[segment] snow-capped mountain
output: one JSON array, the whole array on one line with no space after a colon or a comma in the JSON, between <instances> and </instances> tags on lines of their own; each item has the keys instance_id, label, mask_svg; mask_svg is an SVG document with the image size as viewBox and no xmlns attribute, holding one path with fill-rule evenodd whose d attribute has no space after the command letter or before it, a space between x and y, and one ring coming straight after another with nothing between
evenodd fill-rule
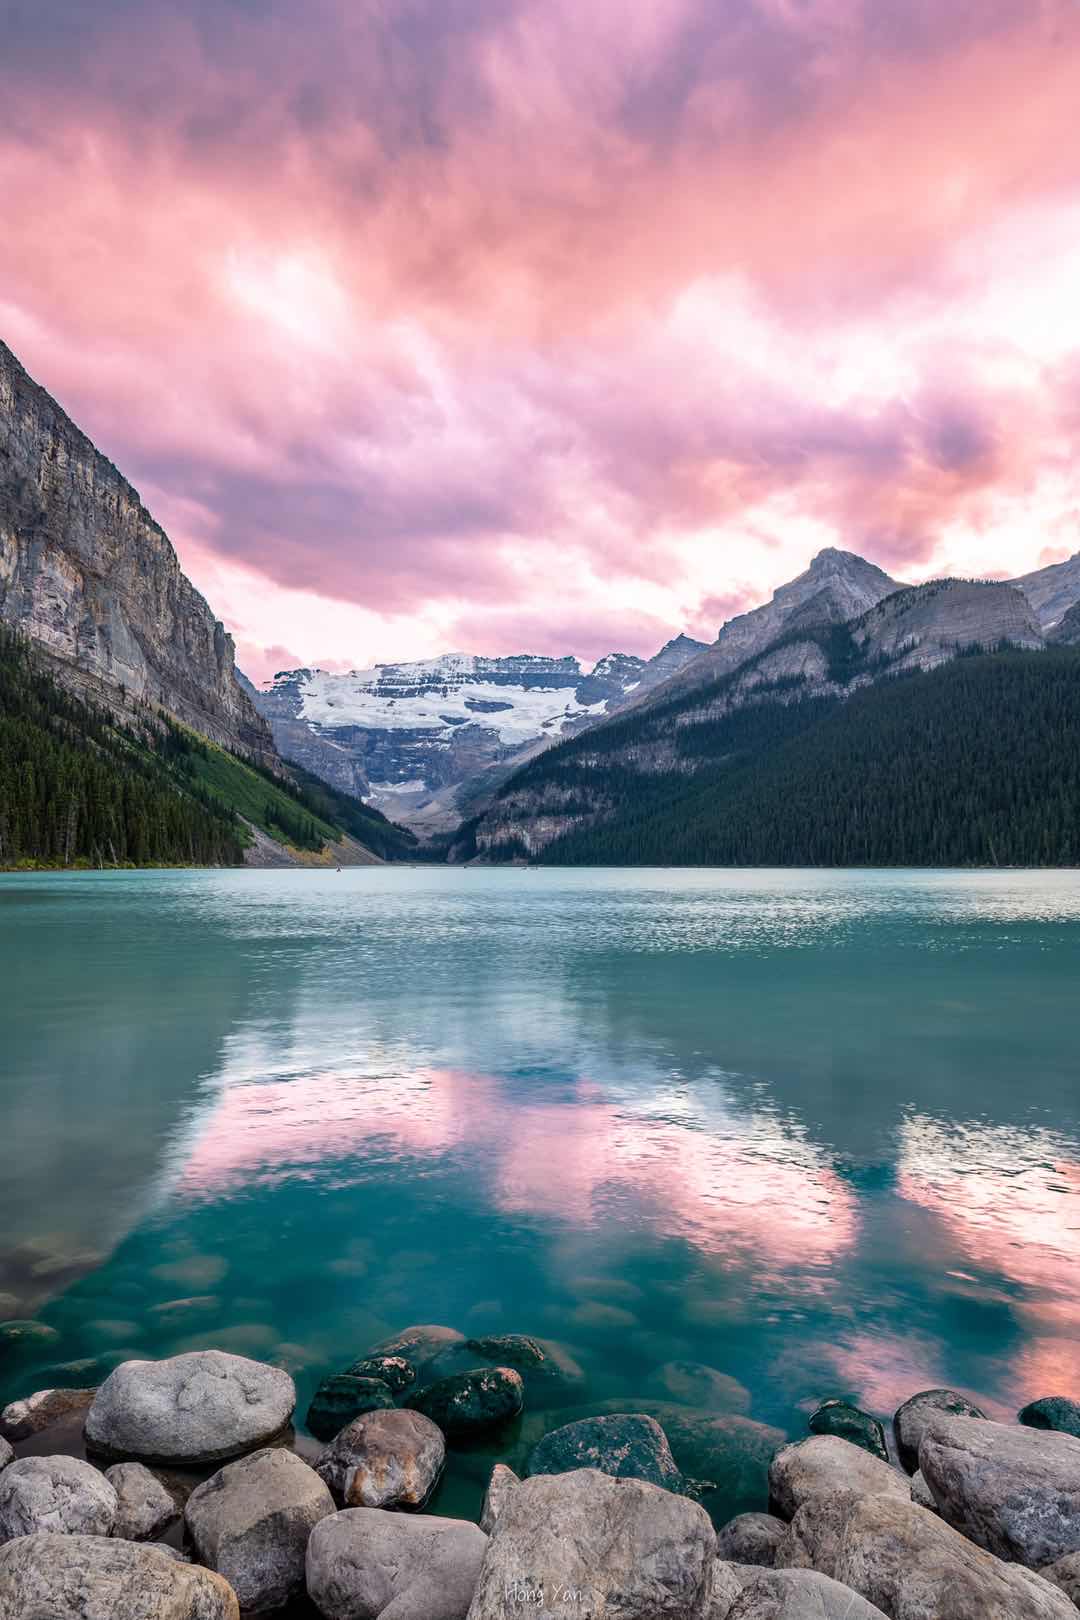
<instances>
[{"instance_id":1,"label":"snow-capped mountain","mask_svg":"<svg viewBox=\"0 0 1080 1620\"><path fill-rule=\"evenodd\" d=\"M540 749L610 714L702 650L701 644L679 636L649 662L625 653L609 653L586 674L576 657L549 658L525 654L493 658L453 653L430 660L384 665L341 673L309 668L280 672L256 697L257 706L270 722L280 752L406 824L432 831L455 826L510 770Z\"/></svg>"}]
</instances>

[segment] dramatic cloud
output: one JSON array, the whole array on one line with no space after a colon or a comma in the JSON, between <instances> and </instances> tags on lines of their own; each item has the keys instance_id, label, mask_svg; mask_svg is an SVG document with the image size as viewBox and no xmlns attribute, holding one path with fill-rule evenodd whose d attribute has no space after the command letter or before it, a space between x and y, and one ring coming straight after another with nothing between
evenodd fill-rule
<instances>
[{"instance_id":1,"label":"dramatic cloud","mask_svg":"<svg viewBox=\"0 0 1080 1620\"><path fill-rule=\"evenodd\" d=\"M143 491L258 675L282 657L349 664L446 650L650 651L676 628L702 635L800 569L818 546L840 543L914 579L948 569L1009 575L1080 547L1080 151L1069 137L1080 96L1080 10L1069 0L985 0L977 9L921 0L660 0L647 7L555 0L58 0L44 8L16 0L7 7L0 72L0 182L5 200L0 333Z\"/></svg>"}]
</instances>

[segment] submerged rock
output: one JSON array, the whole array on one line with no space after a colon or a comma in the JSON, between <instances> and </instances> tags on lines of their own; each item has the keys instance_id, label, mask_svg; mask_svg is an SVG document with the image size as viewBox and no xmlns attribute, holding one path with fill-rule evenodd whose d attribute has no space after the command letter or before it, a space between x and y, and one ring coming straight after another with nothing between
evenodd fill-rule
<instances>
[{"instance_id":1,"label":"submerged rock","mask_svg":"<svg viewBox=\"0 0 1080 1620\"><path fill-rule=\"evenodd\" d=\"M527 1335L510 1333L468 1339L464 1347L467 1353L491 1364L515 1369L522 1376L526 1401L537 1406L560 1406L581 1398L586 1382L585 1372L567 1350L556 1342Z\"/></svg>"},{"instance_id":2,"label":"submerged rock","mask_svg":"<svg viewBox=\"0 0 1080 1620\"><path fill-rule=\"evenodd\" d=\"M885 1462L889 1461L884 1428L880 1421L871 1415L841 1400L830 1400L823 1403L810 1417L809 1426L812 1433L818 1435L834 1435L860 1447Z\"/></svg>"},{"instance_id":3,"label":"submerged rock","mask_svg":"<svg viewBox=\"0 0 1080 1620\"><path fill-rule=\"evenodd\" d=\"M648 1416L633 1414L612 1415L576 1420L547 1434L531 1452L527 1466L528 1476L556 1475L582 1469L595 1470L615 1478L635 1478L669 1490L682 1491L686 1482L676 1463L666 1436L658 1423Z\"/></svg>"},{"instance_id":4,"label":"submerged rock","mask_svg":"<svg viewBox=\"0 0 1080 1620\"><path fill-rule=\"evenodd\" d=\"M0 1413L0 1436L11 1442L22 1441L71 1415L85 1411L92 1403L96 1390L92 1388L57 1388L40 1390L25 1398L8 1404Z\"/></svg>"},{"instance_id":5,"label":"submerged rock","mask_svg":"<svg viewBox=\"0 0 1080 1620\"><path fill-rule=\"evenodd\" d=\"M59 1341L60 1335L57 1330L45 1324L32 1320L12 1319L0 1322L0 1363L21 1347L43 1348Z\"/></svg>"},{"instance_id":6,"label":"submerged rock","mask_svg":"<svg viewBox=\"0 0 1080 1620\"><path fill-rule=\"evenodd\" d=\"M442 1432L431 1420L419 1412L395 1409L368 1412L343 1429L321 1452L315 1466L319 1475L346 1506L418 1508L424 1504L441 1474L445 1461L445 1442Z\"/></svg>"},{"instance_id":7,"label":"submerged rock","mask_svg":"<svg viewBox=\"0 0 1080 1620\"><path fill-rule=\"evenodd\" d=\"M728 1611L728 1620L887 1620L882 1611L850 1588L820 1573L805 1569L763 1571L748 1580Z\"/></svg>"},{"instance_id":8,"label":"submerged rock","mask_svg":"<svg viewBox=\"0 0 1080 1620\"><path fill-rule=\"evenodd\" d=\"M28 1456L13 1462L0 1473L0 1542L41 1533L109 1536L117 1514L117 1495L111 1484L89 1463L66 1456Z\"/></svg>"},{"instance_id":9,"label":"submerged rock","mask_svg":"<svg viewBox=\"0 0 1080 1620\"><path fill-rule=\"evenodd\" d=\"M920 1467L943 1519L989 1552L1035 1569L1080 1550L1080 1439L1070 1435L959 1417L939 1417L926 1428L919 1451Z\"/></svg>"},{"instance_id":10,"label":"submerged rock","mask_svg":"<svg viewBox=\"0 0 1080 1620\"><path fill-rule=\"evenodd\" d=\"M153 1541L159 1538L165 1529L180 1517L180 1511L173 1497L157 1477L139 1462L126 1462L107 1468L104 1476L117 1494L117 1515L112 1533L122 1539L132 1541Z\"/></svg>"},{"instance_id":11,"label":"submerged rock","mask_svg":"<svg viewBox=\"0 0 1080 1620\"><path fill-rule=\"evenodd\" d=\"M485 1534L490 1534L501 1513L509 1492L518 1486L521 1482L518 1476L506 1465L498 1463L494 1465L484 1498L479 1524Z\"/></svg>"},{"instance_id":12,"label":"submerged rock","mask_svg":"<svg viewBox=\"0 0 1080 1620\"><path fill-rule=\"evenodd\" d=\"M1022 1425L1038 1429L1057 1431L1080 1437L1080 1402L1061 1396L1042 1397L1024 1407L1017 1416Z\"/></svg>"},{"instance_id":13,"label":"submerged rock","mask_svg":"<svg viewBox=\"0 0 1080 1620\"><path fill-rule=\"evenodd\" d=\"M648 1379L648 1391L659 1399L684 1404L705 1411L745 1415L750 1409L750 1393L736 1379L705 1364L684 1360L674 1360L665 1363L654 1371Z\"/></svg>"},{"instance_id":14,"label":"submerged rock","mask_svg":"<svg viewBox=\"0 0 1080 1620\"><path fill-rule=\"evenodd\" d=\"M751 1512L736 1516L717 1531L717 1556L722 1560L737 1564L772 1568L775 1564L778 1545L786 1535L788 1527L781 1519L763 1513Z\"/></svg>"},{"instance_id":15,"label":"submerged rock","mask_svg":"<svg viewBox=\"0 0 1080 1620\"><path fill-rule=\"evenodd\" d=\"M664 1620L706 1620L710 1606L716 1534L700 1505L637 1478L615 1478L589 1468L565 1474L532 1477L509 1493L492 1534L468 1620L505 1620L508 1615L542 1613L563 1620L589 1615Z\"/></svg>"},{"instance_id":16,"label":"submerged rock","mask_svg":"<svg viewBox=\"0 0 1080 1620\"><path fill-rule=\"evenodd\" d=\"M986 1419L986 1414L959 1392L946 1388L935 1388L920 1392L901 1405L894 1415L893 1426L900 1460L909 1473L914 1473L918 1467L918 1451L925 1428L932 1418L942 1415L970 1417L976 1419Z\"/></svg>"},{"instance_id":17,"label":"submerged rock","mask_svg":"<svg viewBox=\"0 0 1080 1620\"><path fill-rule=\"evenodd\" d=\"M309 1431L317 1440L328 1441L348 1423L365 1412L394 1406L394 1396L389 1386L381 1379L343 1374L337 1374L323 1379L317 1389L307 1412L305 1423Z\"/></svg>"},{"instance_id":18,"label":"submerged rock","mask_svg":"<svg viewBox=\"0 0 1080 1620\"><path fill-rule=\"evenodd\" d=\"M180 1562L159 1549L112 1538L90 1536L36 1534L0 1546L0 1614L7 1620L136 1620L240 1620L236 1596L224 1580L209 1571Z\"/></svg>"},{"instance_id":19,"label":"submerged rock","mask_svg":"<svg viewBox=\"0 0 1080 1620\"><path fill-rule=\"evenodd\" d=\"M228 1579L245 1613L259 1614L281 1608L303 1591L307 1543L316 1524L336 1511L328 1487L315 1471L294 1454L280 1448L260 1450L227 1465L191 1493L183 1517L199 1561Z\"/></svg>"},{"instance_id":20,"label":"submerged rock","mask_svg":"<svg viewBox=\"0 0 1080 1620\"><path fill-rule=\"evenodd\" d=\"M364 1360L389 1357L402 1360L412 1369L414 1376L418 1378L432 1360L449 1346L463 1344L465 1336L454 1329L434 1323L411 1326L371 1347L365 1354Z\"/></svg>"},{"instance_id":21,"label":"submerged rock","mask_svg":"<svg viewBox=\"0 0 1080 1620\"><path fill-rule=\"evenodd\" d=\"M366 1379L372 1379L382 1382L396 1395L411 1385L415 1379L415 1370L404 1357L392 1355L375 1355L357 1361L348 1368L344 1376Z\"/></svg>"},{"instance_id":22,"label":"submerged rock","mask_svg":"<svg viewBox=\"0 0 1080 1620\"><path fill-rule=\"evenodd\" d=\"M466 1620L489 1540L473 1523L425 1515L414 1517L368 1508L351 1508L325 1519L313 1530L307 1549L307 1591L326 1620L375 1620L392 1610L393 1620Z\"/></svg>"},{"instance_id":23,"label":"submerged rock","mask_svg":"<svg viewBox=\"0 0 1080 1620\"><path fill-rule=\"evenodd\" d=\"M159 1362L127 1361L115 1369L100 1388L87 1414L84 1431L88 1448L105 1455L190 1465L223 1460L255 1448L278 1435L289 1424L297 1395L291 1377L283 1370L218 1350L192 1351Z\"/></svg>"},{"instance_id":24,"label":"submerged rock","mask_svg":"<svg viewBox=\"0 0 1080 1620\"><path fill-rule=\"evenodd\" d=\"M406 1397L405 1407L425 1413L449 1438L464 1438L499 1425L520 1413L524 1400L523 1380L519 1373L505 1366L470 1370L442 1379Z\"/></svg>"},{"instance_id":25,"label":"submerged rock","mask_svg":"<svg viewBox=\"0 0 1080 1620\"><path fill-rule=\"evenodd\" d=\"M789 1521L801 1506L813 1497L843 1491L853 1491L861 1495L884 1494L910 1501L910 1487L908 1479L886 1463L847 1441L834 1436L813 1436L806 1440L785 1446L776 1453L769 1468L769 1493L774 1512Z\"/></svg>"}]
</instances>

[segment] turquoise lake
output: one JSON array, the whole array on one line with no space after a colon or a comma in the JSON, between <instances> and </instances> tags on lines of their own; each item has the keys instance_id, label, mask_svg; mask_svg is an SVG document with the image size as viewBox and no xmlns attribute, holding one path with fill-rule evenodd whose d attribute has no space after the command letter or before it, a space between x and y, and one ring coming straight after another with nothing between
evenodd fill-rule
<instances>
[{"instance_id":1,"label":"turquoise lake","mask_svg":"<svg viewBox=\"0 0 1080 1620\"><path fill-rule=\"evenodd\" d=\"M4 1353L0 1398L73 1377L55 1368L89 1359L83 1382L122 1359L212 1345L283 1363L296 1376L302 1416L317 1381L409 1323L446 1323L469 1334L522 1331L560 1340L585 1370L589 1403L656 1394L656 1368L676 1358L705 1363L739 1382L752 1418L796 1435L821 1397L845 1394L885 1417L914 1390L945 1382L971 1392L997 1417L1042 1394L1080 1392L1080 873L594 871L372 868L346 871L55 874L0 877L0 1292L3 1317L35 1317L54 1332ZM465 1457L451 1466L440 1503L446 1512L476 1508L484 1469Z\"/></svg>"}]
</instances>

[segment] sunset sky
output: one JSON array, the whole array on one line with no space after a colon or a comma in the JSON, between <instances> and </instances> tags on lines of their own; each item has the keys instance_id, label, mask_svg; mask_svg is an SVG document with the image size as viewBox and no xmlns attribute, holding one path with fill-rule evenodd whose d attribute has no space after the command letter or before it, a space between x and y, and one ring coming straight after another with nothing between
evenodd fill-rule
<instances>
[{"instance_id":1,"label":"sunset sky","mask_svg":"<svg viewBox=\"0 0 1080 1620\"><path fill-rule=\"evenodd\" d=\"M0 30L0 335L137 486L237 642L240 663L255 677L295 664L352 665L445 652L651 653L678 629L711 639L724 618L764 598L824 544L856 549L902 577L1023 572L1080 548L1080 4L1067 0L3 0Z\"/></svg>"}]
</instances>

